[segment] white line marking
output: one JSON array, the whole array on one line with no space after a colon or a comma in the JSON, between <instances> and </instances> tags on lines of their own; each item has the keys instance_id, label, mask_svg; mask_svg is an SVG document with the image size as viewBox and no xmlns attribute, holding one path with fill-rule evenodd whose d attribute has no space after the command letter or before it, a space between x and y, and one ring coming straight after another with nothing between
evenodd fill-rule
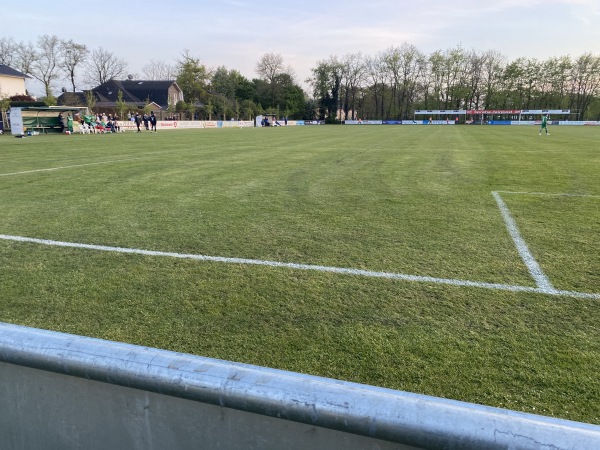
<instances>
[{"instance_id":1,"label":"white line marking","mask_svg":"<svg viewBox=\"0 0 600 450\"><path fill-rule=\"evenodd\" d=\"M30 243L61 247L66 247L118 253L186 259L234 264L256 265L273 267L324 272L359 276L449 285L464 287L471 287L516 292L524 292L587 299L600 299L600 294L557 290L553 288L533 287L452 279L384 272L306 264L286 263L274 261L201 255L197 254L186 254L138 249L67 242L8 235L0 235L0 239L10 241Z\"/></svg>"},{"instance_id":2,"label":"white line marking","mask_svg":"<svg viewBox=\"0 0 600 450\"><path fill-rule=\"evenodd\" d=\"M547 291L554 291L555 289L529 250L526 243L521 236L517 226L508 208L502 199L499 193L494 191L492 193L497 203L509 233L514 242L518 252L526 266L529 272L534 279L538 287Z\"/></svg>"},{"instance_id":3,"label":"white line marking","mask_svg":"<svg viewBox=\"0 0 600 450\"><path fill-rule=\"evenodd\" d=\"M0 177L33 173L37 172L52 171L67 169L72 168L89 166L94 165L107 164L119 162L140 159L144 158L126 158L128 159L123 159L107 161L90 163L74 165L67 166L63 166L51 168L39 169L17 172L0 174Z\"/></svg>"},{"instance_id":4,"label":"white line marking","mask_svg":"<svg viewBox=\"0 0 600 450\"><path fill-rule=\"evenodd\" d=\"M532 192L525 192L503 191L495 191L502 194L517 195L531 195L542 196L565 197L572 197L593 198L599 198L600 200L600 195L580 194L556 193Z\"/></svg>"}]
</instances>

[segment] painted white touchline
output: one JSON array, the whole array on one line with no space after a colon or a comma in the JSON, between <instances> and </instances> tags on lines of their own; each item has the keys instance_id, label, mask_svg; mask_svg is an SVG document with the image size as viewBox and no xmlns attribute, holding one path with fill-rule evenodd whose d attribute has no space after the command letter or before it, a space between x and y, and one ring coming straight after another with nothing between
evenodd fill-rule
<instances>
[{"instance_id":1,"label":"painted white touchline","mask_svg":"<svg viewBox=\"0 0 600 450\"><path fill-rule=\"evenodd\" d=\"M594 198L599 198L600 200L600 195L580 194L558 193L533 192L526 192L504 191L495 191L502 194L517 195L532 195L543 196L566 197L573 197Z\"/></svg>"},{"instance_id":2,"label":"painted white touchline","mask_svg":"<svg viewBox=\"0 0 600 450\"><path fill-rule=\"evenodd\" d=\"M124 159L106 161L81 164L48 168L31 170L18 172L0 174L0 176L8 176L25 174L38 172L49 171L53 171L66 169L80 167L95 165L114 163L119 162L139 159L143 158L128 158Z\"/></svg>"},{"instance_id":3,"label":"painted white touchline","mask_svg":"<svg viewBox=\"0 0 600 450\"><path fill-rule=\"evenodd\" d=\"M497 203L509 233L516 247L518 252L526 266L529 272L534 279L538 287L538 288L553 292L555 289L529 250L525 242L521 236L516 223L513 218L508 208L497 191L492 192L492 193Z\"/></svg>"},{"instance_id":4,"label":"painted white touchline","mask_svg":"<svg viewBox=\"0 0 600 450\"><path fill-rule=\"evenodd\" d=\"M279 268L284 268L334 273L369 277L391 279L466 287L472 287L517 292L524 292L589 299L600 299L600 294L557 290L553 288L532 287L494 283L479 282L463 280L411 275L396 273L371 271L367 270L336 267L317 265L279 262L275 261L239 258L223 257L194 254L187 254L108 246L68 242L8 235L0 235L0 239L5 240L54 246L129 254L187 259L234 264L258 265Z\"/></svg>"}]
</instances>

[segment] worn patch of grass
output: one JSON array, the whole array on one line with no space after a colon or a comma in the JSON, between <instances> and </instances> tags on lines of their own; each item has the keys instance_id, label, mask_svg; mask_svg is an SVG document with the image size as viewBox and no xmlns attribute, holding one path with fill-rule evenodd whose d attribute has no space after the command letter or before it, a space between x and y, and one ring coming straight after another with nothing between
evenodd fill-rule
<instances>
[{"instance_id":1,"label":"worn patch of grass","mask_svg":"<svg viewBox=\"0 0 600 450\"><path fill-rule=\"evenodd\" d=\"M579 197L502 194L529 247L556 288L598 293L600 217L598 211L599 160L596 144L600 129L557 127L549 138L528 127L431 127L331 127L229 130L90 136L39 136L23 139L0 137L0 234L155 250L315 264L495 283L535 286L507 232L490 191L536 192L586 195ZM253 266L225 264L41 246L0 240L0 320L7 322L175 350L600 424L600 317L598 301Z\"/></svg>"}]
</instances>

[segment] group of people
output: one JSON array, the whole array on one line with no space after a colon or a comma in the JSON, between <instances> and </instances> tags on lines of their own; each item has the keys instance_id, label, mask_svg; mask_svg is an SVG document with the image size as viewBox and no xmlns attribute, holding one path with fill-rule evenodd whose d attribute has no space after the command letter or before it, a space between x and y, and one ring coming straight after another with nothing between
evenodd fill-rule
<instances>
[{"instance_id":1,"label":"group of people","mask_svg":"<svg viewBox=\"0 0 600 450\"><path fill-rule=\"evenodd\" d=\"M74 118L71 112L67 112L66 118L61 111L58 116L60 132L64 132L73 133L73 127L74 121L79 123L80 130L84 133L115 133L123 131L120 126L116 115L103 113L93 114L94 113L87 114L82 117L76 113ZM157 118L152 110L149 115L145 114L141 115L138 111L134 114L129 113L127 118L136 124L137 132L141 132L141 127L143 123L145 130L157 132Z\"/></svg>"},{"instance_id":2,"label":"group of people","mask_svg":"<svg viewBox=\"0 0 600 450\"><path fill-rule=\"evenodd\" d=\"M267 116L264 116L261 122L261 127L277 126L281 126L281 123L274 117L272 118L273 122L270 122ZM288 120L286 116L284 119L285 126L289 125L288 124Z\"/></svg>"},{"instance_id":3,"label":"group of people","mask_svg":"<svg viewBox=\"0 0 600 450\"><path fill-rule=\"evenodd\" d=\"M82 127L84 134L85 132L96 133L116 133L121 131L121 128L118 123L118 119L116 115L104 114L95 114L85 115L80 120L80 127Z\"/></svg>"},{"instance_id":4,"label":"group of people","mask_svg":"<svg viewBox=\"0 0 600 450\"><path fill-rule=\"evenodd\" d=\"M156 132L157 131L156 127L157 121L157 117L152 110L149 115L146 114L140 115L139 111L134 114L128 114L129 119L136 124L137 132L141 132L141 126L143 122L145 130Z\"/></svg>"}]
</instances>

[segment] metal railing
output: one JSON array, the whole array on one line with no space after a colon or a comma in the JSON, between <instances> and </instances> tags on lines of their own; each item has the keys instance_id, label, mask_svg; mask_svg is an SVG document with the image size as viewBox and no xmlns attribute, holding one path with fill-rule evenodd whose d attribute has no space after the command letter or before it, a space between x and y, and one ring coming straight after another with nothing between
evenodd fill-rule
<instances>
[{"instance_id":1,"label":"metal railing","mask_svg":"<svg viewBox=\"0 0 600 450\"><path fill-rule=\"evenodd\" d=\"M600 426L557 419L347 382L114 342L0 323L0 447L12 448L291 448L550 449L600 449Z\"/></svg>"}]
</instances>

